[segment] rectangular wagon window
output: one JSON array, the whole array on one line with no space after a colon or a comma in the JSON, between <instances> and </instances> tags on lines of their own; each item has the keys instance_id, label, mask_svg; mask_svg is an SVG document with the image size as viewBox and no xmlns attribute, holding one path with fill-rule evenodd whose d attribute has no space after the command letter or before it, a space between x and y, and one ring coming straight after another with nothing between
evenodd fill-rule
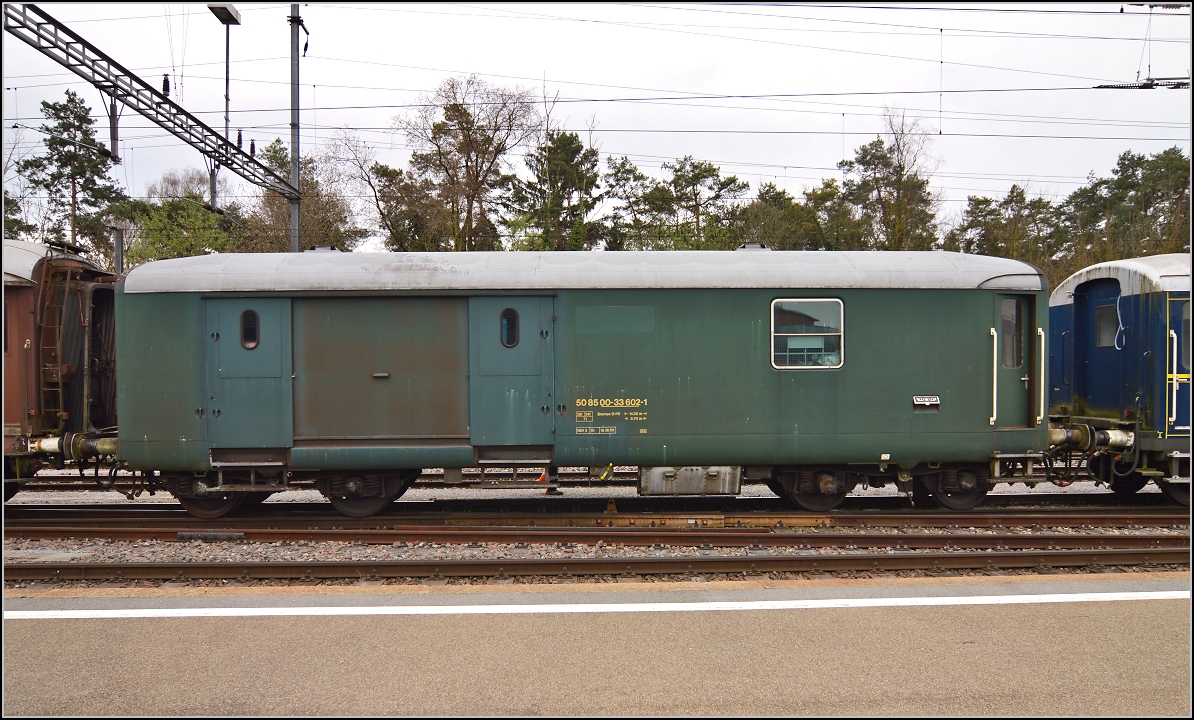
<instances>
[{"instance_id":1,"label":"rectangular wagon window","mask_svg":"<svg viewBox=\"0 0 1194 720\"><path fill-rule=\"evenodd\" d=\"M1118 319L1117 310L1115 305L1098 306L1095 311L1095 347L1114 347L1118 328Z\"/></svg>"},{"instance_id":2,"label":"rectangular wagon window","mask_svg":"<svg viewBox=\"0 0 1194 720\"><path fill-rule=\"evenodd\" d=\"M780 299L772 302L772 367L786 369L837 368L843 365L842 346L842 327L843 305L839 299L814 300L810 299Z\"/></svg>"},{"instance_id":3,"label":"rectangular wagon window","mask_svg":"<svg viewBox=\"0 0 1194 720\"><path fill-rule=\"evenodd\" d=\"M1023 327L1021 305L1018 299L1010 298L1002 301L1001 306L1001 323L1000 344L1001 366L1005 368L1019 368L1023 363Z\"/></svg>"},{"instance_id":4,"label":"rectangular wagon window","mask_svg":"<svg viewBox=\"0 0 1194 720\"><path fill-rule=\"evenodd\" d=\"M1189 372L1191 365L1191 313L1190 302L1186 301L1182 306L1181 317L1181 349L1180 351L1182 368Z\"/></svg>"}]
</instances>

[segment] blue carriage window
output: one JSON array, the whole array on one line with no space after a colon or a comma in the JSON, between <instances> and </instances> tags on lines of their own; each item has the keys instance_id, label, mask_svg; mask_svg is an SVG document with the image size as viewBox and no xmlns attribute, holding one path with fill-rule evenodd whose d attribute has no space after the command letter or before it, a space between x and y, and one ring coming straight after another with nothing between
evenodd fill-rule
<instances>
[{"instance_id":1,"label":"blue carriage window","mask_svg":"<svg viewBox=\"0 0 1194 720\"><path fill-rule=\"evenodd\" d=\"M515 347L519 341L519 316L516 310L510 308L503 310L500 316L500 339L503 346L509 348Z\"/></svg>"},{"instance_id":2,"label":"blue carriage window","mask_svg":"<svg viewBox=\"0 0 1194 720\"><path fill-rule=\"evenodd\" d=\"M254 310L245 310L240 317L240 339L242 347L249 350L255 349L259 343L259 316Z\"/></svg>"},{"instance_id":3,"label":"blue carriage window","mask_svg":"<svg viewBox=\"0 0 1194 720\"><path fill-rule=\"evenodd\" d=\"M843 302L837 299L780 299L772 302L772 366L778 369L794 369L837 368L843 365L842 334Z\"/></svg>"},{"instance_id":4,"label":"blue carriage window","mask_svg":"<svg viewBox=\"0 0 1194 720\"><path fill-rule=\"evenodd\" d=\"M1181 329L1181 337L1179 340L1181 348L1180 354L1182 367L1189 372L1191 365L1191 314L1190 301L1186 301L1183 305L1181 315L1182 320Z\"/></svg>"},{"instance_id":5,"label":"blue carriage window","mask_svg":"<svg viewBox=\"0 0 1194 720\"><path fill-rule=\"evenodd\" d=\"M1106 305L1095 308L1095 347L1116 347L1116 337L1119 327L1117 309L1115 305Z\"/></svg>"},{"instance_id":6,"label":"blue carriage window","mask_svg":"<svg viewBox=\"0 0 1194 720\"><path fill-rule=\"evenodd\" d=\"M1023 326L1021 302L1015 298L1003 299L1001 306L1001 322L1000 345L1001 367L1006 368L1017 368L1023 365Z\"/></svg>"}]
</instances>

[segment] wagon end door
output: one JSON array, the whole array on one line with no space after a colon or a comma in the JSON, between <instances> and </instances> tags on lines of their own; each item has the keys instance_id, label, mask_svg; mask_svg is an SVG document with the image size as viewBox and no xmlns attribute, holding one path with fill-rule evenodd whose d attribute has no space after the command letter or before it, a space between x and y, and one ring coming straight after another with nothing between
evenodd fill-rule
<instances>
[{"instance_id":1,"label":"wagon end door","mask_svg":"<svg viewBox=\"0 0 1194 720\"><path fill-rule=\"evenodd\" d=\"M1125 351L1128 343L1126 309L1118 280L1111 278L1101 278L1080 284L1074 291L1074 330L1075 404L1076 414L1082 415L1120 418L1124 407Z\"/></svg>"},{"instance_id":2,"label":"wagon end door","mask_svg":"<svg viewBox=\"0 0 1194 720\"><path fill-rule=\"evenodd\" d=\"M1171 437L1190 437L1191 371L1191 313L1190 298L1170 295L1168 299L1166 410L1166 436Z\"/></svg>"},{"instance_id":3,"label":"wagon end door","mask_svg":"<svg viewBox=\"0 0 1194 720\"><path fill-rule=\"evenodd\" d=\"M1041 361L1044 341L1043 332L1037 328L1035 315L1036 297L1028 295L996 294L995 299L994 314L990 335L993 366L991 424L998 428L1021 428L1035 426L1041 422L1043 413L1039 397L1043 392L1041 384L1044 377Z\"/></svg>"},{"instance_id":4,"label":"wagon end door","mask_svg":"<svg viewBox=\"0 0 1194 720\"><path fill-rule=\"evenodd\" d=\"M556 416L554 358L554 297L475 297L470 299L471 356L470 361L470 432L472 446L554 446L555 420Z\"/></svg>"}]
</instances>

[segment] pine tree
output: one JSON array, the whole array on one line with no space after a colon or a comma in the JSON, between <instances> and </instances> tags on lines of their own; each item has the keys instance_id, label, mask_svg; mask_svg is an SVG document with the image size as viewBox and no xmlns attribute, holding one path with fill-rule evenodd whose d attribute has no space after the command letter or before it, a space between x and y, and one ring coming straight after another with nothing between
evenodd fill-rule
<instances>
[{"instance_id":1,"label":"pine tree","mask_svg":"<svg viewBox=\"0 0 1194 720\"><path fill-rule=\"evenodd\" d=\"M18 171L26 177L32 187L46 192L52 221L49 231L52 235L80 246L102 261L110 256L111 250L102 216L110 204L126 199L125 194L106 175L115 162L111 154L96 138L89 107L77 93L67 89L65 101L56 103L42 101L42 114L49 122L41 126L46 150L45 154L27 159L18 164Z\"/></svg>"},{"instance_id":2,"label":"pine tree","mask_svg":"<svg viewBox=\"0 0 1194 720\"><path fill-rule=\"evenodd\" d=\"M22 236L27 236L36 229L32 224L24 221L21 206L19 199L10 195L8 190L4 189L3 194L4 216L4 238L18 239Z\"/></svg>"},{"instance_id":3,"label":"pine tree","mask_svg":"<svg viewBox=\"0 0 1194 720\"><path fill-rule=\"evenodd\" d=\"M533 178L527 181L509 177L511 189L508 207L529 230L526 244L529 250L591 250L600 239L599 224L587 220L599 202L599 158L596 148L586 148L576 133L550 132L546 140L529 154L526 161Z\"/></svg>"}]
</instances>

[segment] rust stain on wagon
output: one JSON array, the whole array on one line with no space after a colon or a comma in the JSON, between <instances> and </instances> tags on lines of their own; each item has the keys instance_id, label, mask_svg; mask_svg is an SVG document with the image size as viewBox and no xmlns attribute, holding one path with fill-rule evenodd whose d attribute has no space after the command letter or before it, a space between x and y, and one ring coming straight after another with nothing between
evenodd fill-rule
<instances>
[{"instance_id":1,"label":"rust stain on wagon","mask_svg":"<svg viewBox=\"0 0 1194 720\"><path fill-rule=\"evenodd\" d=\"M301 298L294 301L295 440L314 439L342 441L392 439L430 439L468 436L468 305L464 298L345 297L337 298Z\"/></svg>"}]
</instances>

